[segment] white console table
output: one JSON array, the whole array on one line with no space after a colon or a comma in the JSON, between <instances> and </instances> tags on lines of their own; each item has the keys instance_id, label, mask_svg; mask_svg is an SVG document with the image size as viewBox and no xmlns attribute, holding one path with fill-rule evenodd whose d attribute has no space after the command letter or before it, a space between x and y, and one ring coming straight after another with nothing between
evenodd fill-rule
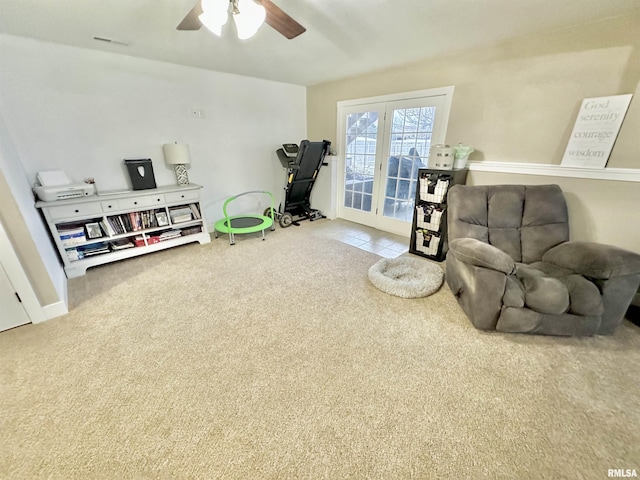
<instances>
[{"instance_id":1,"label":"white console table","mask_svg":"<svg viewBox=\"0 0 640 480\"><path fill-rule=\"evenodd\" d=\"M194 184L169 186L108 195L96 195L50 202L38 202L34 205L42 211L68 278L83 276L88 268L193 242L204 244L211 241L207 228L200 199L201 186Z\"/></svg>"}]
</instances>

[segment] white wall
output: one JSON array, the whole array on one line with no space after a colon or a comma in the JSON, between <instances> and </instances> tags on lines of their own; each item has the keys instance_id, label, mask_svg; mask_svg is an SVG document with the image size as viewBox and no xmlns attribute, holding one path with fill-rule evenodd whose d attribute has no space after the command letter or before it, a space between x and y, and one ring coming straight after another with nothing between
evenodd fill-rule
<instances>
[{"instance_id":1,"label":"white wall","mask_svg":"<svg viewBox=\"0 0 640 480\"><path fill-rule=\"evenodd\" d=\"M128 189L129 181L122 161L126 158L152 158L157 185L171 185L176 183L173 170L163 163L162 144L177 141L190 145L192 161L189 171L190 181L203 185L205 213L210 224L220 217L222 202L229 196L249 190L271 190L278 199L286 179L274 151L284 142L300 142L306 136L306 93L303 87L101 52L74 48L0 34L0 97L5 109L5 120L29 181L33 182L38 171L48 169L63 169L78 182L93 176L98 190ZM206 119L192 118L190 109L204 109Z\"/></svg>"},{"instance_id":2,"label":"white wall","mask_svg":"<svg viewBox=\"0 0 640 480\"><path fill-rule=\"evenodd\" d=\"M123 166L124 158L152 158L157 185L172 185L176 183L173 169L164 164L162 144L177 141L190 145L192 163L188 169L191 182L203 185L203 202L205 215L210 226L222 216L222 204L227 197L249 190L270 190L279 202L286 178L274 151L283 143L298 142L306 137L306 91L304 87L141 59L128 56L82 49L0 34L0 106L3 118L0 128L3 150L1 171L16 189L16 197L31 235L38 243L49 242L33 204L29 189L39 170L64 169L76 182L91 177L95 179L98 190L120 190L130 188L128 175ZM39 251L58 292L64 292L64 278L54 250L48 245ZM205 111L205 119L193 118L190 113L193 108Z\"/></svg>"}]
</instances>

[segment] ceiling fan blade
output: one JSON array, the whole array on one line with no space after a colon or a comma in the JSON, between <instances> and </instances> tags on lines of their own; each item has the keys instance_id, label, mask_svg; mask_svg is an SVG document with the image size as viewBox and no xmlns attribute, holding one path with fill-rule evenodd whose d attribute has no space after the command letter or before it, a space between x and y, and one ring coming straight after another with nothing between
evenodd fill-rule
<instances>
[{"instance_id":1,"label":"ceiling fan blade","mask_svg":"<svg viewBox=\"0 0 640 480\"><path fill-rule=\"evenodd\" d=\"M266 17L265 22L288 39L292 39L306 31L306 28L301 25L277 6L270 0L256 0L266 9Z\"/></svg>"},{"instance_id":2,"label":"ceiling fan blade","mask_svg":"<svg viewBox=\"0 0 640 480\"><path fill-rule=\"evenodd\" d=\"M184 18L176 28L178 30L199 30L202 25L199 19L199 15L203 13L200 1L198 1L195 5Z\"/></svg>"}]
</instances>

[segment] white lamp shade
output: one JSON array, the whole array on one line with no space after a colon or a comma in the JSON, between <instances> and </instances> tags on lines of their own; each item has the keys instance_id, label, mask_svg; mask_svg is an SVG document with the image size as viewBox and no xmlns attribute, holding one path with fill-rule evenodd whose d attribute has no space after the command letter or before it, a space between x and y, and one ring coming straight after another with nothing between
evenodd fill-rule
<instances>
[{"instance_id":1,"label":"white lamp shade","mask_svg":"<svg viewBox=\"0 0 640 480\"><path fill-rule=\"evenodd\" d=\"M223 24L216 23L216 20L211 20L213 19L208 18L207 14L203 14L198 17L200 21L209 31L213 33L217 36L221 36Z\"/></svg>"},{"instance_id":2,"label":"white lamp shade","mask_svg":"<svg viewBox=\"0 0 640 480\"><path fill-rule=\"evenodd\" d=\"M176 165L180 164L185 165L190 163L190 154L188 145L176 143L169 144L164 144L163 147L164 158L166 163L172 165Z\"/></svg>"},{"instance_id":3,"label":"white lamp shade","mask_svg":"<svg viewBox=\"0 0 640 480\"><path fill-rule=\"evenodd\" d=\"M222 26L226 24L228 17L229 2L222 0L202 0L201 5L203 12L198 18L204 26L217 36L221 36Z\"/></svg>"},{"instance_id":4,"label":"white lamp shade","mask_svg":"<svg viewBox=\"0 0 640 480\"><path fill-rule=\"evenodd\" d=\"M259 27L263 24L266 17L266 9L261 5L256 4L253 0L238 0L238 9L241 13L233 15L233 17L239 39L246 39L252 37L257 31Z\"/></svg>"}]
</instances>

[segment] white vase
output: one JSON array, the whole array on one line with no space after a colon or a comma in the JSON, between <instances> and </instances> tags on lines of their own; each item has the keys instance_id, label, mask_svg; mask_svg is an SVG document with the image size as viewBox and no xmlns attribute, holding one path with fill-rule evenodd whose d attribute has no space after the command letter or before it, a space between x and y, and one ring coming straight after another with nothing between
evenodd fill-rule
<instances>
[{"instance_id":1,"label":"white vase","mask_svg":"<svg viewBox=\"0 0 640 480\"><path fill-rule=\"evenodd\" d=\"M468 154L467 156L460 158L455 158L453 168L457 170L458 169L464 169L466 166L468 159Z\"/></svg>"}]
</instances>

